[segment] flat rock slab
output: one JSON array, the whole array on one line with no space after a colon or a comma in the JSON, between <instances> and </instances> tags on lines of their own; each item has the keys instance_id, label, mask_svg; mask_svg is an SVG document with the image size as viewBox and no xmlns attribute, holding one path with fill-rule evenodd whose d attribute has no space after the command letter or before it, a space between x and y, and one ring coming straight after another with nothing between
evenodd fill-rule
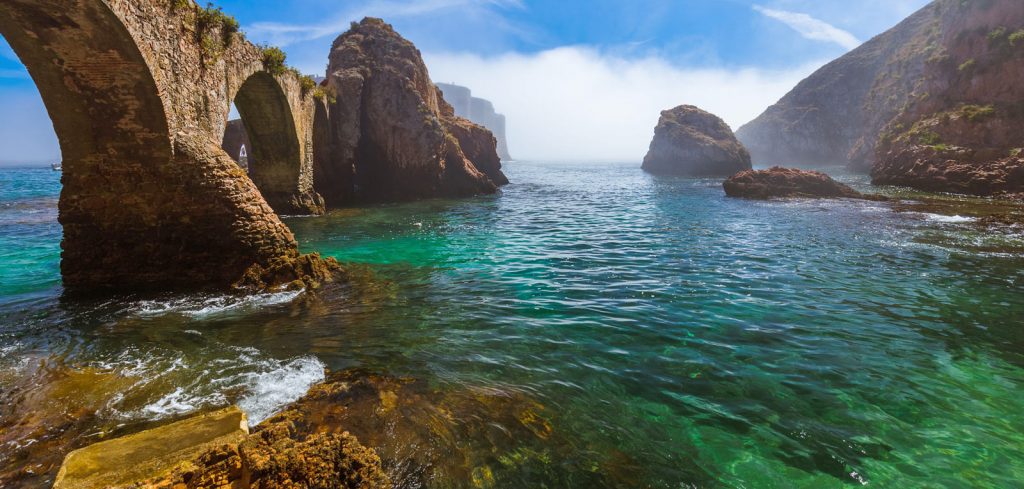
<instances>
[{"instance_id":1,"label":"flat rock slab","mask_svg":"<svg viewBox=\"0 0 1024 489\"><path fill-rule=\"evenodd\" d=\"M54 489L89 489L122 486L164 475L179 465L192 460L210 448L221 445L242 442L248 434L248 422L245 413L236 406L223 410L187 419L171 424L124 437L98 443L72 452L65 459L54 484Z\"/></svg>"}]
</instances>

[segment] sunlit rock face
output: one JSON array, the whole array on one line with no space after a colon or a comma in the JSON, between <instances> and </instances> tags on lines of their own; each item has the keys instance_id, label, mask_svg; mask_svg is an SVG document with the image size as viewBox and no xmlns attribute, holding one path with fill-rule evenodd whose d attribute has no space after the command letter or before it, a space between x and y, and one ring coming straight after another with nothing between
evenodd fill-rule
<instances>
[{"instance_id":1,"label":"sunlit rock face","mask_svg":"<svg viewBox=\"0 0 1024 489\"><path fill-rule=\"evenodd\" d=\"M497 185L507 185L509 181L502 171L501 158L497 150L499 146L495 135L485 127L465 118L458 116L451 105L450 106L443 97L439 101L442 120L445 127L458 141L464 153L474 164L477 169L486 175Z\"/></svg>"},{"instance_id":2,"label":"sunlit rock face","mask_svg":"<svg viewBox=\"0 0 1024 489\"><path fill-rule=\"evenodd\" d=\"M332 206L352 202L399 201L442 196L459 197L496 192L497 185L476 167L463 151L458 140L447 130L442 120L441 100L417 48L380 19L366 18L335 40L330 56L327 84L336 98L329 108L330 129L325 145L330 156L318 162L316 187Z\"/></svg>"},{"instance_id":3,"label":"sunlit rock face","mask_svg":"<svg viewBox=\"0 0 1024 489\"><path fill-rule=\"evenodd\" d=\"M665 174L689 176L728 176L751 168L750 154L738 141L729 126L718 117L693 106L684 105L662 112L650 149L644 160L642 167L645 171L656 174Z\"/></svg>"},{"instance_id":4,"label":"sunlit rock face","mask_svg":"<svg viewBox=\"0 0 1024 489\"><path fill-rule=\"evenodd\" d=\"M938 2L932 6L936 12L929 35L921 41L930 56L920 77L915 80L915 96L882 131L875 153L875 162L871 174L874 183L903 185L925 190L999 196L1024 193L1024 80L1024 3L1017 0L993 0L984 2Z\"/></svg>"},{"instance_id":5,"label":"sunlit rock face","mask_svg":"<svg viewBox=\"0 0 1024 489\"><path fill-rule=\"evenodd\" d=\"M443 92L445 100L452 105L455 115L469 120L488 129L492 132L497 141L497 152L501 160L512 160L509 152L506 133L506 116L497 112L492 101L472 96L472 92L469 88L447 83L437 83L438 88Z\"/></svg>"},{"instance_id":6,"label":"sunlit rock face","mask_svg":"<svg viewBox=\"0 0 1024 489\"><path fill-rule=\"evenodd\" d=\"M1024 111L1020 102L1024 97L1024 6L1019 0L990 0L982 1L936 0L888 31L817 71L754 121L740 128L737 134L751 152L755 163L817 166L840 163L859 171L871 171L874 183L906 185L922 189L964 192L987 195L1024 191L1014 168L1021 166L1013 161L1024 144Z\"/></svg>"}]
</instances>

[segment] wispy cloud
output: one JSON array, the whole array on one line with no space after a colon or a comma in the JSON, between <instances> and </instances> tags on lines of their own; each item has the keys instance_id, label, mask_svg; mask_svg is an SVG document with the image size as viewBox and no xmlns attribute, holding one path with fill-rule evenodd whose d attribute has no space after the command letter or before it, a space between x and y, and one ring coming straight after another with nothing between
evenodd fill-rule
<instances>
[{"instance_id":1,"label":"wispy cloud","mask_svg":"<svg viewBox=\"0 0 1024 489\"><path fill-rule=\"evenodd\" d=\"M287 46L294 43L319 39L330 36L335 36L348 29L350 22L368 16L375 16L391 20L416 17L456 9L478 9L487 10L491 9L526 8L521 0L372 0L344 12L340 15L322 23L312 24L297 24L270 22L259 22L246 26L246 31L251 36L281 46Z\"/></svg>"},{"instance_id":2,"label":"wispy cloud","mask_svg":"<svg viewBox=\"0 0 1024 489\"><path fill-rule=\"evenodd\" d=\"M432 78L469 86L477 96L489 99L508 117L508 136L513 156L522 159L640 161L647 150L661 111L682 104L694 104L719 115L735 128L755 117L822 64L824 60L785 70L765 70L753 68L700 68L680 66L658 56L625 56L584 46L569 46L531 54L513 53L497 56L428 52L424 54Z\"/></svg>"},{"instance_id":3,"label":"wispy cloud","mask_svg":"<svg viewBox=\"0 0 1024 489\"><path fill-rule=\"evenodd\" d=\"M817 41L834 43L848 50L852 50L862 43L858 38L849 32L836 27L826 22L803 13L772 9L754 4L753 9L765 16L779 21L796 31L804 38Z\"/></svg>"}]
</instances>

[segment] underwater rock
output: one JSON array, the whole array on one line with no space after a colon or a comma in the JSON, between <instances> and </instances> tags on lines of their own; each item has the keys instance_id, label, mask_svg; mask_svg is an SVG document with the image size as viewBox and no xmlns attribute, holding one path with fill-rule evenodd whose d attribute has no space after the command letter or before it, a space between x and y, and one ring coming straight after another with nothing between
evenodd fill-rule
<instances>
[{"instance_id":1,"label":"underwater rock","mask_svg":"<svg viewBox=\"0 0 1024 489\"><path fill-rule=\"evenodd\" d=\"M693 106L684 105L663 112L655 131L655 135L641 168L649 173L693 176L727 176L752 168L749 153L737 139L726 123L716 116Z\"/></svg>"},{"instance_id":2,"label":"underwater rock","mask_svg":"<svg viewBox=\"0 0 1024 489\"><path fill-rule=\"evenodd\" d=\"M330 154L320 160L320 177L315 176L317 190L334 206L352 202L403 201L434 197L462 197L496 192L496 184L477 169L442 121L441 100L418 50L381 19L366 18L335 40L331 51L326 84L335 97L329 111L330 131L325 144Z\"/></svg>"},{"instance_id":3,"label":"underwater rock","mask_svg":"<svg viewBox=\"0 0 1024 489\"><path fill-rule=\"evenodd\" d=\"M811 197L834 198L866 198L866 196L841 183L837 182L822 172L776 167L766 170L750 170L739 173L726 180L723 184L726 194L731 197L738 197L756 199L766 199L778 197Z\"/></svg>"}]
</instances>

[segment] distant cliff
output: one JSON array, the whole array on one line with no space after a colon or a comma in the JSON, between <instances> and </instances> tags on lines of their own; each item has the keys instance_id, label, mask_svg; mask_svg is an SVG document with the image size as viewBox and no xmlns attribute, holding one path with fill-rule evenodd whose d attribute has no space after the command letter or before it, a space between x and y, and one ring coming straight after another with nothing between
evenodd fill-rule
<instances>
[{"instance_id":1,"label":"distant cliff","mask_svg":"<svg viewBox=\"0 0 1024 489\"><path fill-rule=\"evenodd\" d=\"M511 159L508 148L506 136L506 117L502 114L497 113L492 102L484 99L473 97L470 88L438 82L437 87L442 91L444 98L455 109L455 115L465 118L490 130L496 138L498 143L498 153L501 159L506 161Z\"/></svg>"},{"instance_id":2,"label":"distant cliff","mask_svg":"<svg viewBox=\"0 0 1024 489\"><path fill-rule=\"evenodd\" d=\"M816 166L844 164L865 172L870 168L875 142L884 125L898 113L899 108L907 102L913 89L913 80L919 77L928 56L920 42L932 27L936 6L934 2L891 29L820 69L802 82L755 120L741 127L736 135L751 153L754 163L758 165Z\"/></svg>"},{"instance_id":3,"label":"distant cliff","mask_svg":"<svg viewBox=\"0 0 1024 489\"><path fill-rule=\"evenodd\" d=\"M1017 148L1024 145L1024 6L1021 0L935 0L900 24L817 71L755 120L739 129L736 134L751 152L755 163L814 166L841 163L861 172L874 169L875 183L897 183L927 189L987 193L985 184L974 183L972 190L956 184L940 184L947 163L959 164L958 171L983 167L996 160L1021 154ZM912 178L902 178L911 171L919 173Z\"/></svg>"}]
</instances>

